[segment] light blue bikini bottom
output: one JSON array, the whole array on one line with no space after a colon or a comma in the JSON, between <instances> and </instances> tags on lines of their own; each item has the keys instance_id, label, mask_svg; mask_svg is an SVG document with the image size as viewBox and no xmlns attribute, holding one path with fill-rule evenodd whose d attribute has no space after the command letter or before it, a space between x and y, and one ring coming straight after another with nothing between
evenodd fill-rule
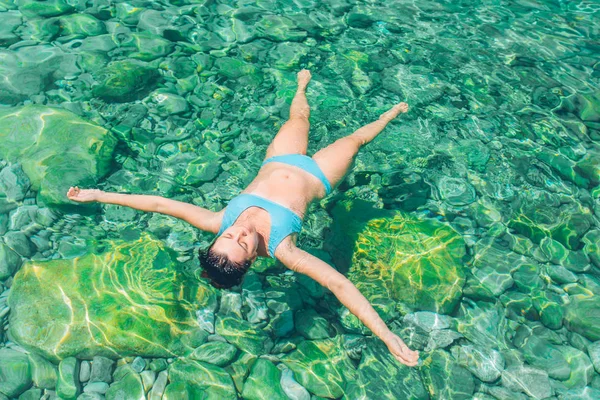
<instances>
[{"instance_id":1,"label":"light blue bikini bottom","mask_svg":"<svg viewBox=\"0 0 600 400\"><path fill-rule=\"evenodd\" d=\"M305 155L297 154L286 154L288 155L283 155L271 157L263 162L263 166L264 165L271 162L278 162L298 167L302 169L311 174L320 180L323 184L325 188L326 194L330 193L332 189L331 185L323 172L317 164L312 158Z\"/></svg>"}]
</instances>

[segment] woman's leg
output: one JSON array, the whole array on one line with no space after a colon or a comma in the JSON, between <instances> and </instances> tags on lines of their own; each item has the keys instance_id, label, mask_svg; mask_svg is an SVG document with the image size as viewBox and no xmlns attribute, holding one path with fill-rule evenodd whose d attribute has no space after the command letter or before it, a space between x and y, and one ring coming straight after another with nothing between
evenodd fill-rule
<instances>
[{"instance_id":1,"label":"woman's leg","mask_svg":"<svg viewBox=\"0 0 600 400\"><path fill-rule=\"evenodd\" d=\"M275 156L289 154L306 154L308 142L309 122L310 109L306 98L305 91L311 77L309 70L302 70L297 74L298 82L298 87L290 108L290 116L288 121L282 126L270 145L267 150L266 155L266 159Z\"/></svg>"},{"instance_id":2,"label":"woman's leg","mask_svg":"<svg viewBox=\"0 0 600 400\"><path fill-rule=\"evenodd\" d=\"M345 175L352 164L355 156L361 147L375 138L385 127L388 123L402 113L408 111L408 105L405 103L399 103L387 112L382 114L378 120L360 128L352 134L337 140L336 142L322 149L313 156L313 160L317 163L329 181L334 188Z\"/></svg>"}]
</instances>

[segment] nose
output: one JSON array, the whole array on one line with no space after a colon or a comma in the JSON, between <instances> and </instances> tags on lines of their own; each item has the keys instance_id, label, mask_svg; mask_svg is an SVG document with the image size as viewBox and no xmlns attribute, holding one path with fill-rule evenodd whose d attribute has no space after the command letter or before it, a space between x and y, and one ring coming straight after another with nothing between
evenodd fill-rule
<instances>
[{"instance_id":1,"label":"nose","mask_svg":"<svg viewBox=\"0 0 600 400\"><path fill-rule=\"evenodd\" d=\"M247 231L245 229L241 229L239 230L233 234L233 238L236 240L241 239L239 238L243 237L247 236Z\"/></svg>"}]
</instances>

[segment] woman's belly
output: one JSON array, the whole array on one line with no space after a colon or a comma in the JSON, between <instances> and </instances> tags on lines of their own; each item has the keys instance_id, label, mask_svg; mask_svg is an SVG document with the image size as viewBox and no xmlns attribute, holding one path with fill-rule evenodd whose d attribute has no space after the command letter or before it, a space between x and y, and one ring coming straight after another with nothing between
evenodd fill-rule
<instances>
[{"instance_id":1,"label":"woman's belly","mask_svg":"<svg viewBox=\"0 0 600 400\"><path fill-rule=\"evenodd\" d=\"M275 162L266 165L261 169L256 177L243 192L257 195L263 197L287 207L302 217L303 217L307 206L319 193L319 185L322 183L315 177L299 168Z\"/></svg>"}]
</instances>

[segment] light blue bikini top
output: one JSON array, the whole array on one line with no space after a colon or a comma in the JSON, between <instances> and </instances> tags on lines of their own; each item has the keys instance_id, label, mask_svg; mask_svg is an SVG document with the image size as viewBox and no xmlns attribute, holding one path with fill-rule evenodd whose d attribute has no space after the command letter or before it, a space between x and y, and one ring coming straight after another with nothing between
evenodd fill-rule
<instances>
[{"instance_id":1,"label":"light blue bikini top","mask_svg":"<svg viewBox=\"0 0 600 400\"><path fill-rule=\"evenodd\" d=\"M287 208L265 198L250 194L240 194L230 201L225 210L221 226L217 235L219 236L237 220L240 214L250 207L254 206L264 209L269 213L271 220L271 226L268 245L268 252L270 256L274 258L274 252L283 239L291 234L300 232L302 227L302 218Z\"/></svg>"}]
</instances>

